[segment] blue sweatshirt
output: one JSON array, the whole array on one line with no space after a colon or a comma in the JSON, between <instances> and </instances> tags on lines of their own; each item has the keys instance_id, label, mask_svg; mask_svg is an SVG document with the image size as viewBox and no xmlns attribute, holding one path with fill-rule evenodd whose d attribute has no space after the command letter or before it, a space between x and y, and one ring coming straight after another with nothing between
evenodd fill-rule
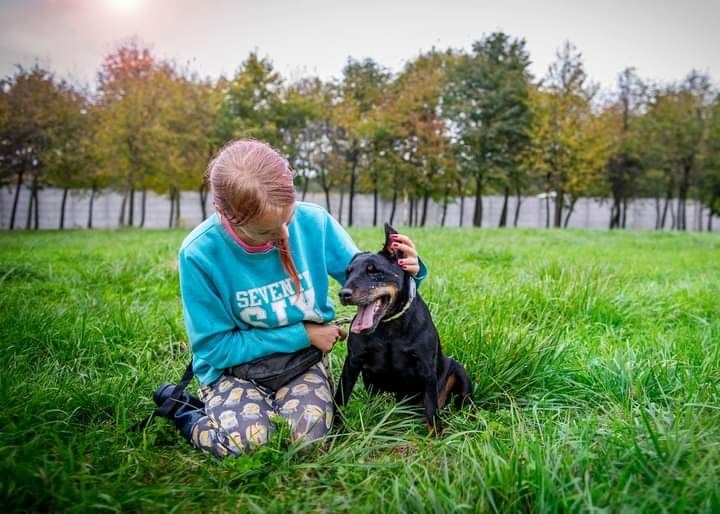
<instances>
[{"instance_id":1,"label":"blue sweatshirt","mask_svg":"<svg viewBox=\"0 0 720 514\"><path fill-rule=\"evenodd\" d=\"M335 318L334 304L328 296L328 275L343 284L347 266L358 249L344 229L321 206L297 201L295 213L288 227L291 253L301 281L301 298L296 300L295 287L281 263L278 251L274 247L259 253L247 251L235 240L224 226L218 214L214 214L193 230L182 243L179 253L179 271L185 323L193 355L193 369L200 383L210 385L221 376L224 369L276 352L293 352L311 345L302 321L326 323ZM419 275L425 275L426 271L422 265Z\"/></svg>"}]
</instances>

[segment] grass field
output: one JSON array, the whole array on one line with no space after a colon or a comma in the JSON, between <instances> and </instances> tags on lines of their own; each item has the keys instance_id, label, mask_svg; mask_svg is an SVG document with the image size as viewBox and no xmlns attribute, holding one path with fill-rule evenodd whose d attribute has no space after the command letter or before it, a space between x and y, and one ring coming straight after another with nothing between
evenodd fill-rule
<instances>
[{"instance_id":1,"label":"grass field","mask_svg":"<svg viewBox=\"0 0 720 514\"><path fill-rule=\"evenodd\" d=\"M720 512L720 236L709 234L518 230L409 229L431 274L421 290L439 328L445 351L465 363L474 383L474 405L459 411L443 411L447 434L441 439L428 438L419 409L382 397L369 401L362 388L356 388L343 432L333 431L322 447L297 447L281 432L264 448L249 456L219 462L192 449L164 419L140 434L128 428L152 410L150 393L159 382L179 379L188 357L179 298L175 257L184 231L125 231L0 233L0 491L3 511L290 512ZM361 249L379 248L381 229L351 230ZM345 348L338 346L332 356L334 373L338 376Z\"/></svg>"}]
</instances>

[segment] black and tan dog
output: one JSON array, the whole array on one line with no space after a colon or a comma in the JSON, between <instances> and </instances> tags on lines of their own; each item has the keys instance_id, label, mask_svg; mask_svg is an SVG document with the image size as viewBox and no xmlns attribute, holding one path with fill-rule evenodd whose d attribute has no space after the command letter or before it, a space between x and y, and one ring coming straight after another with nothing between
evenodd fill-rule
<instances>
[{"instance_id":1,"label":"black and tan dog","mask_svg":"<svg viewBox=\"0 0 720 514\"><path fill-rule=\"evenodd\" d=\"M338 408L346 403L361 372L368 392L375 393L383 391L394 393L397 399L408 398L422 400L429 431L441 432L438 410L444 407L450 395L455 395L458 404L470 396L470 382L463 366L442 353L439 337L426 305L415 289L415 280L400 268L396 261L403 256L392 252L390 235L398 233L385 223L386 242L379 253L359 253L352 260L347 270L345 283L339 294L342 305L356 305L358 309L350 328L348 351L335 399Z\"/></svg>"}]
</instances>

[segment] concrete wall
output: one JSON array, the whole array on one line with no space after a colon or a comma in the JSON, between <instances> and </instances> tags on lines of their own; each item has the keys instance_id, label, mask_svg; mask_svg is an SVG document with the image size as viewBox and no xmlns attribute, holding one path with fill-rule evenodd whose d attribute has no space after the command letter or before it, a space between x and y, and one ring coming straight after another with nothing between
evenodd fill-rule
<instances>
[{"instance_id":1,"label":"concrete wall","mask_svg":"<svg viewBox=\"0 0 720 514\"><path fill-rule=\"evenodd\" d=\"M578 200L570 222L570 227L603 229L608 227L611 203L590 198ZM96 196L93 211L93 228L110 228L118 226L118 219L122 198L120 194L110 193ZM58 228L62 189L46 189L39 192L39 227L45 229ZM89 199L88 191L74 191L68 196L65 221L65 228L84 228L87 224ZM627 227L637 229L653 229L655 225L655 200L638 200L631 203L628 213ZM168 228L170 204L167 198L148 193L145 228ZM545 227L545 200L535 197L526 197L522 200L518 227ZM203 219L198 192L185 191L181 197L181 226L191 228ZM355 197L354 226L367 226L372 224L373 210L373 199L371 195L359 195ZM497 226L501 211L503 198L498 196L488 196L483 199L483 227ZM687 211L688 230L697 230L700 222L704 230L707 223L708 211L695 202L688 202ZM4 187L0 192L0 228L5 229L9 227L14 191ZM23 188L18 204L15 229L26 227L29 190ZM440 226L442 214L442 206L431 201L428 212L427 226ZM398 202L394 223L400 227L408 222L409 202ZM460 206L458 200L447 208L446 226L458 226ZM474 207L474 198L466 198L463 226L470 226ZM380 222L390 219L391 202L380 202L378 218ZM325 195L312 193L305 200L325 206ZM336 217L340 200L339 193L331 196L332 212ZM135 223L139 223L141 194L137 193L135 200ZM513 220L515 200L511 198L509 208L509 225ZM342 222L346 225L348 198L345 194ZM207 200L207 213L212 212L211 199ZM665 227L670 227L670 214Z\"/></svg>"}]
</instances>

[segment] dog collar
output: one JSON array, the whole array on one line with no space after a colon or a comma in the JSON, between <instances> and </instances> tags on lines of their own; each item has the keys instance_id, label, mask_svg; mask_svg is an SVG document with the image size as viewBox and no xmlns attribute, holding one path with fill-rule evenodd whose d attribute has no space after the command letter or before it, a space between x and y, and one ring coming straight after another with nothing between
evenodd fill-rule
<instances>
[{"instance_id":1,"label":"dog collar","mask_svg":"<svg viewBox=\"0 0 720 514\"><path fill-rule=\"evenodd\" d=\"M400 317L407 312L415 298L416 294L416 286L414 278L410 278L409 293L409 297L406 303L402 309L398 313L394 315L389 318L382 319L381 322L389 322L394 320Z\"/></svg>"}]
</instances>

